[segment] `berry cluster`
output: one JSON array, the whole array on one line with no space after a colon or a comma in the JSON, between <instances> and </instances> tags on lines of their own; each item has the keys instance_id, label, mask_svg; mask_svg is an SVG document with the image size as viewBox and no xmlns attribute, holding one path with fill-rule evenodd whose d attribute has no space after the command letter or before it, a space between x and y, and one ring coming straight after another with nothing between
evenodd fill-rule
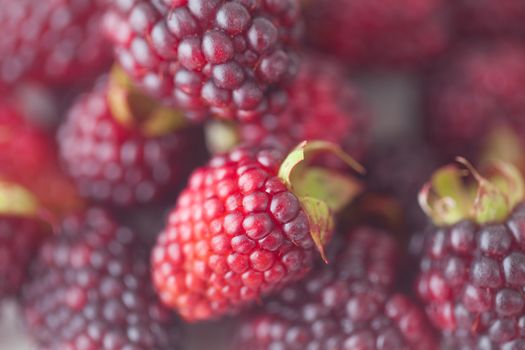
<instances>
[{"instance_id":1,"label":"berry cluster","mask_svg":"<svg viewBox=\"0 0 525 350\"><path fill-rule=\"evenodd\" d=\"M22 329L35 350L160 350L167 349L308 350L525 350L525 110L525 1L513 0L0 0L0 211L0 333L3 337L3 305L8 299L19 307Z\"/></svg>"}]
</instances>

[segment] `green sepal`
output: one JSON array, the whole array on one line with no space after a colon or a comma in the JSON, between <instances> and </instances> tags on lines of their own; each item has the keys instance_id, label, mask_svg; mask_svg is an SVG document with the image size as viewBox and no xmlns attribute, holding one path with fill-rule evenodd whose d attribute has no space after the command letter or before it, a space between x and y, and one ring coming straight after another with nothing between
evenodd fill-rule
<instances>
[{"instance_id":1,"label":"green sepal","mask_svg":"<svg viewBox=\"0 0 525 350\"><path fill-rule=\"evenodd\" d=\"M320 153L329 153L335 155L346 163L353 169L360 173L364 173L364 168L337 145L326 141L304 141L295 148L282 163L278 174L289 190L297 196L308 217L311 228L311 235L325 261L324 246L331 234L334 224L333 215L344 207L363 190L361 183L354 178L336 171L314 166L309 163Z\"/></svg>"},{"instance_id":2,"label":"green sepal","mask_svg":"<svg viewBox=\"0 0 525 350\"><path fill-rule=\"evenodd\" d=\"M319 199L311 197L299 197L303 210L307 213L310 229L310 234L315 244L321 255L322 259L326 262L328 262L324 248L330 239L334 226L334 219L331 210L325 202Z\"/></svg>"},{"instance_id":3,"label":"green sepal","mask_svg":"<svg viewBox=\"0 0 525 350\"><path fill-rule=\"evenodd\" d=\"M188 123L181 111L168 107L164 106L155 100L145 94L133 85L126 73L116 64L111 71L109 82L109 88L107 96L108 105L113 118L123 125L128 128L136 128L142 132L146 137L153 137L166 134L186 127Z\"/></svg>"},{"instance_id":4,"label":"green sepal","mask_svg":"<svg viewBox=\"0 0 525 350\"><path fill-rule=\"evenodd\" d=\"M35 196L28 190L24 187L13 183L0 180L0 214L5 215L12 216L35 217L37 216L40 206L39 202Z\"/></svg>"},{"instance_id":5,"label":"green sepal","mask_svg":"<svg viewBox=\"0 0 525 350\"><path fill-rule=\"evenodd\" d=\"M457 158L457 164L448 165L438 170L432 177L430 182L424 185L419 195L419 201L422 208L436 225L443 226L453 225L463 220L472 220L479 224L501 222L505 220L515 208L525 197L525 187L522 175L514 165L504 162L493 162L485 168L484 177L466 160L462 158Z\"/></svg>"},{"instance_id":6,"label":"green sepal","mask_svg":"<svg viewBox=\"0 0 525 350\"><path fill-rule=\"evenodd\" d=\"M308 167L302 171L301 176L296 176L292 186L294 193L299 197L311 197L325 202L332 212L338 212L342 209L353 199L362 192L362 187L361 183L348 176L335 171L318 167Z\"/></svg>"},{"instance_id":7,"label":"green sepal","mask_svg":"<svg viewBox=\"0 0 525 350\"><path fill-rule=\"evenodd\" d=\"M213 154L220 154L228 152L240 143L240 136L237 128L234 123L226 121L221 121L213 120L215 121L208 122L205 127L206 144L209 151Z\"/></svg>"}]
</instances>

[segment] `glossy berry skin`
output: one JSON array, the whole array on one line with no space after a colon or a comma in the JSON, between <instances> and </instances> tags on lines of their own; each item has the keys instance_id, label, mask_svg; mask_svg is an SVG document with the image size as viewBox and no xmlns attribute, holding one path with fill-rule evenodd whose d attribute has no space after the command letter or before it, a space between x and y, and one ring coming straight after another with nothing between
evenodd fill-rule
<instances>
[{"instance_id":1,"label":"glossy berry skin","mask_svg":"<svg viewBox=\"0 0 525 350\"><path fill-rule=\"evenodd\" d=\"M163 302L176 310L188 321L205 320L236 312L240 307L256 302L261 296L277 291L286 283L301 278L310 270L314 257L319 254L310 235L309 221L296 196L288 190L276 174L284 156L278 149L260 149L239 147L229 153L214 157L207 165L196 170L191 176L188 184L179 197L176 207L171 213L166 228L159 238L152 257L154 284Z\"/></svg>"},{"instance_id":2,"label":"glossy berry skin","mask_svg":"<svg viewBox=\"0 0 525 350\"><path fill-rule=\"evenodd\" d=\"M322 266L313 274L297 285L288 287L275 298L267 302L263 312L242 325L238 335L236 349L241 350L281 349L285 350L306 349L371 349L375 350L438 349L431 330L422 311L406 296L392 292L398 255L394 241L384 232L365 227L361 227L353 231L330 266Z\"/></svg>"},{"instance_id":3,"label":"glossy berry skin","mask_svg":"<svg viewBox=\"0 0 525 350\"><path fill-rule=\"evenodd\" d=\"M40 349L104 350L115 349L177 349L178 332L171 313L158 302L149 280L148 252L132 231L115 223L106 212L98 209L90 209L83 214L69 217L60 225L57 235L47 241L43 246L36 261L32 265L30 282L23 288L22 305L29 332L36 341Z\"/></svg>"},{"instance_id":4,"label":"glossy berry skin","mask_svg":"<svg viewBox=\"0 0 525 350\"><path fill-rule=\"evenodd\" d=\"M103 83L91 92L80 97L69 111L66 122L61 126L58 136L60 154L65 168L75 182L82 196L103 203L115 206L124 207L140 204L147 204L161 199L179 189L180 183L189 172L192 166L204 153L202 145L203 140L200 130L194 127L184 128L173 132L163 133L157 136L146 136L138 126L128 126L117 120L108 104L110 91L107 85Z\"/></svg>"},{"instance_id":5,"label":"glossy berry skin","mask_svg":"<svg viewBox=\"0 0 525 350\"><path fill-rule=\"evenodd\" d=\"M428 63L445 50L448 45L450 34L450 27L446 10L447 0L393 0L386 2L382 0L314 0L305 3L305 14L307 38L312 46L325 53L332 53L341 59L354 65L377 66L386 66L396 68L413 68Z\"/></svg>"},{"instance_id":6,"label":"glossy berry skin","mask_svg":"<svg viewBox=\"0 0 525 350\"><path fill-rule=\"evenodd\" d=\"M84 79L89 79L105 68L110 63L111 51L101 31L101 24L105 0L82 1L64 0L55 1L51 0L0 0L0 32L5 33L0 40L0 85L4 84L8 86L23 79L34 79L50 84L77 84Z\"/></svg>"},{"instance_id":7,"label":"glossy berry skin","mask_svg":"<svg viewBox=\"0 0 525 350\"><path fill-rule=\"evenodd\" d=\"M427 114L426 129L437 150L448 155L457 156L460 149L463 156L475 155L489 133L501 125L506 125L516 132L519 138L525 139L525 125L523 121L525 106L521 93L525 87L525 47L516 42L493 42L482 44L474 44L463 48L443 62L434 73L428 84L429 88L426 103Z\"/></svg>"},{"instance_id":8,"label":"glossy berry skin","mask_svg":"<svg viewBox=\"0 0 525 350\"><path fill-rule=\"evenodd\" d=\"M265 111L282 108L281 102L283 93L282 85L295 74L295 49L300 31L300 9L298 0L281 0L245 1L217 0L157 1L135 0L131 1L117 1L107 16L107 31L116 48L117 60L131 76L147 90L187 111L189 116L199 120L207 117L210 110L214 115L226 118L251 119Z\"/></svg>"},{"instance_id":9,"label":"glossy berry skin","mask_svg":"<svg viewBox=\"0 0 525 350\"><path fill-rule=\"evenodd\" d=\"M32 218L9 215L0 215L0 299L10 296L16 295L19 291L22 284L26 279L29 266L41 243L50 234L50 228L46 226L40 221Z\"/></svg>"},{"instance_id":10,"label":"glossy berry skin","mask_svg":"<svg viewBox=\"0 0 525 350\"><path fill-rule=\"evenodd\" d=\"M359 94L358 88L347 81L347 73L344 67L335 61L322 56L311 55L306 57L300 66L300 70L296 79L289 89L289 99L283 112L277 114L271 113L265 114L258 122L239 124L239 134L242 141L256 145L261 144L273 144L284 145L287 149L291 149L304 140L325 140L341 145L345 151L359 160L366 152L368 144L368 129L370 117Z\"/></svg>"},{"instance_id":11,"label":"glossy berry skin","mask_svg":"<svg viewBox=\"0 0 525 350\"><path fill-rule=\"evenodd\" d=\"M437 327L443 332L444 338L455 349L467 350L482 349L522 349L525 345L525 307L524 303L525 267L525 205L520 205L505 223L483 225L479 226L469 221L464 221L450 227L431 229L427 236L417 285L418 293L426 305L427 313Z\"/></svg>"},{"instance_id":12,"label":"glossy berry skin","mask_svg":"<svg viewBox=\"0 0 525 350\"><path fill-rule=\"evenodd\" d=\"M455 8L456 22L464 33L476 35L510 35L521 36L525 35L525 23L522 18L525 18L525 2L518 0L504 0L496 1L485 0L481 1L463 0L452 2Z\"/></svg>"}]
</instances>

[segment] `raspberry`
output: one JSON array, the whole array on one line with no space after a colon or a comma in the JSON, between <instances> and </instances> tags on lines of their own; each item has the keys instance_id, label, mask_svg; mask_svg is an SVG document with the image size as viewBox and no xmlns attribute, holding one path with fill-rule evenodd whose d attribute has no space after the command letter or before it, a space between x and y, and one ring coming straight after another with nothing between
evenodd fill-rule
<instances>
[{"instance_id":1,"label":"raspberry","mask_svg":"<svg viewBox=\"0 0 525 350\"><path fill-rule=\"evenodd\" d=\"M334 61L323 57L309 56L301 65L297 78L294 83L289 89L289 99L283 112L278 114L266 114L258 121L239 125L239 134L242 141L257 145L264 143L284 145L288 150L303 140L311 140L320 139L336 143L342 146L345 151L358 159L362 158L367 148L369 116L364 107L357 88L346 81L346 69Z\"/></svg>"},{"instance_id":2,"label":"raspberry","mask_svg":"<svg viewBox=\"0 0 525 350\"><path fill-rule=\"evenodd\" d=\"M305 13L307 37L313 46L324 52L329 52L354 65L368 65L372 64L387 65L392 67L420 65L426 63L444 51L448 44L450 33L445 0L400 0L387 2L380 0L314 0L305 5Z\"/></svg>"},{"instance_id":3,"label":"raspberry","mask_svg":"<svg viewBox=\"0 0 525 350\"><path fill-rule=\"evenodd\" d=\"M22 302L26 322L31 334L38 343L40 349L173 349L177 346L178 331L171 314L157 300L149 281L148 252L132 231L115 223L107 213L99 209L89 209L85 213L69 217L61 224L58 234L45 243L31 269L31 281L24 287Z\"/></svg>"},{"instance_id":4,"label":"raspberry","mask_svg":"<svg viewBox=\"0 0 525 350\"><path fill-rule=\"evenodd\" d=\"M463 156L472 157L478 155L480 146L490 133L498 127L506 124L515 131L521 140L525 140L525 125L522 118L525 112L521 91L525 88L525 48L518 43L506 42L492 42L467 46L449 58L438 68L430 82L427 100L427 111L426 128L432 141L436 145L436 149L446 154L455 156L461 150Z\"/></svg>"},{"instance_id":5,"label":"raspberry","mask_svg":"<svg viewBox=\"0 0 525 350\"><path fill-rule=\"evenodd\" d=\"M399 253L396 249L395 243L387 233L368 227L359 227L350 234L331 267L322 267L300 284L286 288L279 296L269 301L265 306L264 312L255 316L241 327L237 341L237 349L390 349L438 349L431 330L426 321L423 312L404 295L392 292L392 286L395 280L396 263Z\"/></svg>"},{"instance_id":6,"label":"raspberry","mask_svg":"<svg viewBox=\"0 0 525 350\"><path fill-rule=\"evenodd\" d=\"M161 107L143 96L132 91L122 90L112 82L100 84L91 92L79 98L70 111L67 120L60 130L59 135L60 152L66 168L76 183L82 196L116 206L131 206L137 204L145 204L162 198L176 190L179 183L188 173L193 165L204 152L200 146L203 142L201 131L195 127L179 127L177 124L175 129L154 126L154 131L150 130L147 123L157 116L165 120L172 115L180 119L178 113ZM132 120L121 120L124 113L117 107L129 107ZM121 93L128 94L122 104L116 106L111 104Z\"/></svg>"},{"instance_id":7,"label":"raspberry","mask_svg":"<svg viewBox=\"0 0 525 350\"><path fill-rule=\"evenodd\" d=\"M523 270L525 265L525 246L523 241L525 224L525 206L522 191L504 187L515 181L523 181L508 164L487 173L496 175L490 178L483 178L472 171L478 182L477 197L467 204L454 200L463 196L460 191L471 191L469 187L462 189L454 185L455 179L463 181L466 173L461 169L446 167L436 174L431 183L431 191L442 195L433 201L432 194L428 197L426 188L422 194L422 203L435 224L429 229L426 235L417 287L418 293L426 305L427 313L435 325L442 331L445 342L455 349L521 349L525 344L523 325L525 319L523 286L525 281ZM507 200L504 210L498 201L499 195ZM447 201L452 211L440 204ZM485 192L491 187L492 193Z\"/></svg>"},{"instance_id":8,"label":"raspberry","mask_svg":"<svg viewBox=\"0 0 525 350\"><path fill-rule=\"evenodd\" d=\"M0 40L0 81L8 85L15 83L22 79L35 79L54 84L78 83L82 79L87 79L108 65L111 57L109 48L100 29L105 0L83 1L64 0L60 1L46 0L37 1L31 0L0 0L0 32L5 33Z\"/></svg>"},{"instance_id":9,"label":"raspberry","mask_svg":"<svg viewBox=\"0 0 525 350\"><path fill-rule=\"evenodd\" d=\"M5 213L0 215L0 299L17 294L22 284L25 280L28 267L40 244L49 233L49 227L47 227L39 220L35 218L10 215Z\"/></svg>"},{"instance_id":10,"label":"raspberry","mask_svg":"<svg viewBox=\"0 0 525 350\"><path fill-rule=\"evenodd\" d=\"M179 197L175 209L171 212L167 226L158 239L152 258L154 283L164 303L175 309L188 321L205 320L232 313L266 295L279 289L286 283L300 279L309 271L314 259L316 246L323 252L322 248L331 235L332 217L328 204L319 197L318 201L301 191L302 183L291 184L289 176L282 176L283 170L290 169L290 161L311 157L307 154L319 143L302 144L283 161L285 154L276 148L239 147L223 155L216 156L205 166L196 170L191 176L188 185ZM328 200L338 196L346 186L339 183L337 189L339 193L330 193ZM308 178L307 168L301 167L306 172L293 176L301 179Z\"/></svg>"},{"instance_id":11,"label":"raspberry","mask_svg":"<svg viewBox=\"0 0 525 350\"><path fill-rule=\"evenodd\" d=\"M521 36L525 34L525 23L522 18L525 18L525 4L522 0L517 0L483 1L460 0L454 2L456 14L456 21L462 31L470 34L485 35L517 35Z\"/></svg>"},{"instance_id":12,"label":"raspberry","mask_svg":"<svg viewBox=\"0 0 525 350\"><path fill-rule=\"evenodd\" d=\"M192 119L204 119L209 112L224 118L250 119L265 111L275 109L274 100L281 99L283 94L282 85L294 75L296 58L293 48L298 41L300 12L298 0L231 1L225 0L152 1L139 0L135 1L117 1L107 16L106 26L110 39L115 44L117 60L137 82L147 90L187 111Z\"/></svg>"}]
</instances>

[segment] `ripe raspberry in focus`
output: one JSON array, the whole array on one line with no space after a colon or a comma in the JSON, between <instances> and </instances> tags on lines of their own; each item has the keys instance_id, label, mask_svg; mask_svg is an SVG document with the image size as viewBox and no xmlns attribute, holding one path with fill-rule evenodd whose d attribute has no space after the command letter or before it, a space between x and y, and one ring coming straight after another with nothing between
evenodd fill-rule
<instances>
[{"instance_id":1,"label":"ripe raspberry in focus","mask_svg":"<svg viewBox=\"0 0 525 350\"><path fill-rule=\"evenodd\" d=\"M396 68L413 68L428 63L444 51L448 45L450 33L450 27L446 10L446 0L312 0L305 3L305 13L307 37L309 43L322 52L335 54L341 59L354 65L384 65Z\"/></svg>"},{"instance_id":2,"label":"ripe raspberry in focus","mask_svg":"<svg viewBox=\"0 0 525 350\"><path fill-rule=\"evenodd\" d=\"M51 84L77 84L84 79L88 79L108 66L111 59L111 51L102 34L101 26L105 0L80 1L66 0L57 1L49 0L0 0L0 30L3 34L0 40L0 85L4 84L8 85L17 84L20 80L34 79Z\"/></svg>"},{"instance_id":3,"label":"ripe raspberry in focus","mask_svg":"<svg viewBox=\"0 0 525 350\"><path fill-rule=\"evenodd\" d=\"M263 144L274 144L283 145L288 149L292 149L295 145L304 140L325 140L339 144L348 153L357 159L361 159L365 153L368 145L370 116L364 107L358 89L347 81L347 76L345 68L335 61L319 56L308 56L301 64L297 78L289 89L289 99L283 112L277 114L273 113L265 114L259 121L239 125L240 140L254 145Z\"/></svg>"},{"instance_id":4,"label":"ripe raspberry in focus","mask_svg":"<svg viewBox=\"0 0 525 350\"><path fill-rule=\"evenodd\" d=\"M31 270L32 278L24 288L22 302L26 323L30 333L37 342L40 349L160 349L171 350L177 348L179 334L171 313L160 305L150 284L147 251L132 231L115 223L106 213L98 209L90 209L83 214L66 218L61 225L58 234L44 244Z\"/></svg>"},{"instance_id":5,"label":"ripe raspberry in focus","mask_svg":"<svg viewBox=\"0 0 525 350\"><path fill-rule=\"evenodd\" d=\"M485 0L478 1L466 0L460 0L454 2L456 14L456 22L462 31L470 34L483 35L514 35L521 36L525 35L525 3L520 0L501 0L497 1Z\"/></svg>"},{"instance_id":6,"label":"ripe raspberry in focus","mask_svg":"<svg viewBox=\"0 0 525 350\"><path fill-rule=\"evenodd\" d=\"M198 169L191 175L188 185L179 197L175 209L171 212L167 226L159 237L152 258L154 284L163 302L176 310L188 321L206 320L237 312L240 308L256 301L262 296L277 291L287 283L302 278L311 268L318 249L323 253L323 247L331 236L333 224L332 207L326 202L300 191L301 184L290 185L290 179L282 176L282 169L295 168L289 166L288 161L306 157L307 149L317 144L312 143L299 146L285 158L285 153L277 148L238 147L226 154L216 156L205 166ZM338 182L337 193L328 196L332 199L346 190L340 179L333 177L331 182ZM340 206L345 205L356 191L349 185L350 190L341 201ZM296 176L302 179L308 177L306 172Z\"/></svg>"},{"instance_id":7,"label":"ripe raspberry in focus","mask_svg":"<svg viewBox=\"0 0 525 350\"><path fill-rule=\"evenodd\" d=\"M71 175L77 186L81 195L99 202L124 207L140 204L146 204L162 199L179 189L182 181L200 157L204 155L202 134L199 128L184 125L183 117L179 112L162 107L131 88L118 86L112 81L100 83L93 91L80 97L70 110L67 120L61 128L59 134L60 153L67 171ZM170 118L177 119L176 125L169 125Z\"/></svg>"},{"instance_id":8,"label":"ripe raspberry in focus","mask_svg":"<svg viewBox=\"0 0 525 350\"><path fill-rule=\"evenodd\" d=\"M423 312L404 295L391 292L396 278L397 261L399 257L394 240L386 232L366 227L361 227L353 230L331 265L321 267L304 281L297 285L288 287L275 298L268 301L262 314L256 315L248 322L242 325L237 340L237 349L245 350L281 349L285 350L302 349L338 349L419 350L438 349L431 329L425 319Z\"/></svg>"},{"instance_id":9,"label":"ripe raspberry in focus","mask_svg":"<svg viewBox=\"0 0 525 350\"><path fill-rule=\"evenodd\" d=\"M525 46L515 42L492 42L494 43L474 44L463 48L447 59L435 72L429 83L429 89L426 103L427 107L426 129L437 150L448 155L461 155L471 157L477 154L485 139L497 128L504 125L510 127L519 139L525 140L525 124L522 119L525 114L525 101L522 97L522 92L525 88Z\"/></svg>"},{"instance_id":10,"label":"ripe raspberry in focus","mask_svg":"<svg viewBox=\"0 0 525 350\"><path fill-rule=\"evenodd\" d=\"M138 83L151 93L175 104L186 111L194 119L200 120L208 117L210 111L217 116L229 119L250 119L264 112L282 108L283 91L282 87L295 73L295 49L300 31L300 8L298 0L229 1L225 0L151 1L139 0L133 2L117 1L106 17L106 32L116 47L117 60Z\"/></svg>"},{"instance_id":11,"label":"ripe raspberry in focus","mask_svg":"<svg viewBox=\"0 0 525 350\"><path fill-rule=\"evenodd\" d=\"M525 246L523 240L525 236L525 206L523 202L523 191L513 187L523 181L514 169L505 166L494 173L496 177L483 179L478 185L477 206L471 207L472 203L467 201L468 206L463 207L461 202L456 202L456 198L464 198L461 187L455 186L452 179L462 180L465 176L463 169L445 167L433 178L431 191L442 195L434 200L426 195L422 203L426 203L434 225L426 234L417 289L426 306L427 313L433 322L442 332L444 341L452 349L472 350L479 349L521 349L525 347L524 323L525 317L525 294L523 288L525 281ZM450 210L438 208L443 199L451 203ZM498 196L504 196L508 202L502 206ZM514 193L508 193L510 187ZM490 193L484 192L491 189Z\"/></svg>"}]
</instances>

